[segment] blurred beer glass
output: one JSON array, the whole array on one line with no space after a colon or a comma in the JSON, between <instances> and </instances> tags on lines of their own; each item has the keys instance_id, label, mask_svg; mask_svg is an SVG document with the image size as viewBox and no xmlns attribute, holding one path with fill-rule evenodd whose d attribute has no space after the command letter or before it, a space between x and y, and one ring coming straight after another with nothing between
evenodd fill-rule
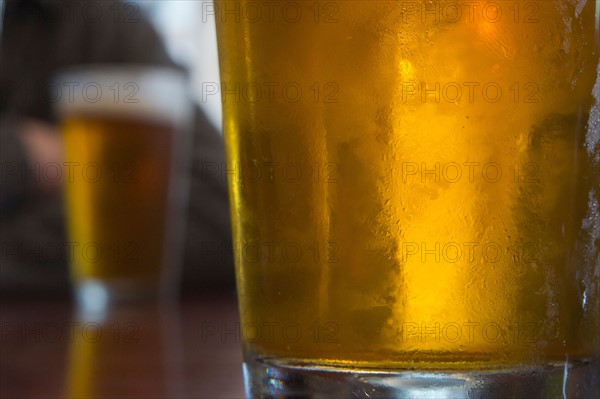
<instances>
[{"instance_id":1,"label":"blurred beer glass","mask_svg":"<svg viewBox=\"0 0 600 399\"><path fill-rule=\"evenodd\" d=\"M248 397L584 397L598 393L600 235L599 28L599 1L444 2L440 1L340 1L282 2L216 1L203 12L216 18L231 200Z\"/></svg>"},{"instance_id":2,"label":"blurred beer glass","mask_svg":"<svg viewBox=\"0 0 600 399\"><path fill-rule=\"evenodd\" d=\"M50 88L58 93L57 110L61 117L66 149L65 174L65 189L71 270L77 298L84 309L101 310L111 303L155 299L172 296L177 288L180 268L184 214L187 197L191 107L188 97L185 75L176 69L130 65L120 66L98 65L70 69L61 74Z\"/></svg>"}]
</instances>

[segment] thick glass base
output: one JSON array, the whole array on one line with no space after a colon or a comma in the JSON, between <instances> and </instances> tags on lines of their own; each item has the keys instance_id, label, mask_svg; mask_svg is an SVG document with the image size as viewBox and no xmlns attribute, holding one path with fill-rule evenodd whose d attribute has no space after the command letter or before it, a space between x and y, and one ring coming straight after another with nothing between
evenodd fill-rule
<instances>
[{"instance_id":1,"label":"thick glass base","mask_svg":"<svg viewBox=\"0 0 600 399\"><path fill-rule=\"evenodd\" d=\"M327 367L308 364L291 363L268 359L262 359L244 363L244 374L246 385L246 394L248 398L425 398L470 398L598 398L600 394L598 360L593 361L547 365L543 367L520 368L491 371L447 372L427 372L405 371L393 372Z\"/></svg>"}]
</instances>

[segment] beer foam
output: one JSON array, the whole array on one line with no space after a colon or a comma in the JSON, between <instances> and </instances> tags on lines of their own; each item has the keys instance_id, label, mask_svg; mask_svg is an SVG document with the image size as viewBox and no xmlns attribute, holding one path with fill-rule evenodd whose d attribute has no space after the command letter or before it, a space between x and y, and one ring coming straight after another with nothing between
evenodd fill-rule
<instances>
[{"instance_id":1,"label":"beer foam","mask_svg":"<svg viewBox=\"0 0 600 399\"><path fill-rule=\"evenodd\" d=\"M187 77L183 72L173 68L141 65L85 65L64 70L49 86L50 96L56 104L55 108L59 116L63 118L78 115L108 116L168 123L176 125L188 125L192 114L192 106Z\"/></svg>"}]
</instances>

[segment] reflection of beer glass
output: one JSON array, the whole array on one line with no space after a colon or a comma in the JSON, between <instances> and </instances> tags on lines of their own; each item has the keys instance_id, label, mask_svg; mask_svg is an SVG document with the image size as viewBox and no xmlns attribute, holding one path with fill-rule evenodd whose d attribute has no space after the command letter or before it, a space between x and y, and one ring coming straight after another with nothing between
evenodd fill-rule
<instances>
[{"instance_id":1,"label":"reflection of beer glass","mask_svg":"<svg viewBox=\"0 0 600 399\"><path fill-rule=\"evenodd\" d=\"M187 99L185 77L179 71L163 68L105 66L75 69L64 73L54 84L61 94L57 109L61 115L66 146L65 179L71 271L79 299L85 307L100 307L108 301L156 297L162 289L173 290L177 276L186 192L186 164L189 134L190 105Z\"/></svg>"},{"instance_id":2,"label":"reflection of beer glass","mask_svg":"<svg viewBox=\"0 0 600 399\"><path fill-rule=\"evenodd\" d=\"M120 306L111 308L100 318L90 318L88 314L76 314L70 324L68 360L64 394L64 398L82 399L87 398L114 398L118 397L139 398L154 397L177 398L183 396L184 384L182 378L182 347L181 322L178 311L174 306Z\"/></svg>"},{"instance_id":3,"label":"reflection of beer glass","mask_svg":"<svg viewBox=\"0 0 600 399\"><path fill-rule=\"evenodd\" d=\"M365 1L282 2L218 1L210 9L217 21L228 159L238 283L249 397L310 396L314 393L344 397L486 397L563 395L593 396L598 390L598 377L593 365L599 350L600 186L598 1L430 2Z\"/></svg>"}]
</instances>

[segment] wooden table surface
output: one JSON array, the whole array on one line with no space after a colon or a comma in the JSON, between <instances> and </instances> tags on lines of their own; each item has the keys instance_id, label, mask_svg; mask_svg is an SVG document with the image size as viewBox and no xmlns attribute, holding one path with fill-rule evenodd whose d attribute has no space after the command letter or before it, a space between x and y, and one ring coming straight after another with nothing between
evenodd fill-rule
<instances>
[{"instance_id":1,"label":"wooden table surface","mask_svg":"<svg viewBox=\"0 0 600 399\"><path fill-rule=\"evenodd\" d=\"M114 309L104 315L86 316L77 313L72 303L58 300L3 301L0 307L1 336L0 349L0 398L7 398L216 398L243 398L242 359L236 299L226 297L185 299L172 306L125 306Z\"/></svg>"}]
</instances>

